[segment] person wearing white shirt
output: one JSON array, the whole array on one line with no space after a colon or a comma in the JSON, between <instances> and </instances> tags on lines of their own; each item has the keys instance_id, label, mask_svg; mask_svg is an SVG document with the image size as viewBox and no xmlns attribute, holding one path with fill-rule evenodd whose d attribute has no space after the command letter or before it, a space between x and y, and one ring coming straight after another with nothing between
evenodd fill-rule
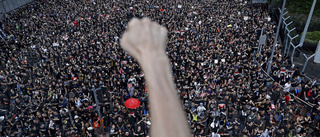
<instances>
[{"instance_id":1,"label":"person wearing white shirt","mask_svg":"<svg viewBox=\"0 0 320 137\"><path fill-rule=\"evenodd\" d=\"M202 112L206 110L206 109L203 105L203 103L200 103L200 106L197 107L198 116L199 115L202 113L204 113Z\"/></svg>"},{"instance_id":2,"label":"person wearing white shirt","mask_svg":"<svg viewBox=\"0 0 320 137\"><path fill-rule=\"evenodd\" d=\"M128 80L128 82L133 82L131 83L135 84L136 80L133 76L132 74Z\"/></svg>"},{"instance_id":3,"label":"person wearing white shirt","mask_svg":"<svg viewBox=\"0 0 320 137\"><path fill-rule=\"evenodd\" d=\"M291 87L291 82L289 80L284 86L284 92L289 92Z\"/></svg>"}]
</instances>

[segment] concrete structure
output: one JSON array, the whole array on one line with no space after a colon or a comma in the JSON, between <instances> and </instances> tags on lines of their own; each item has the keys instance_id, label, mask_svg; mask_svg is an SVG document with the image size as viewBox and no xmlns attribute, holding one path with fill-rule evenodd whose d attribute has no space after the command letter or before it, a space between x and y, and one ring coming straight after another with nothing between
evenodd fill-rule
<instances>
[{"instance_id":1,"label":"concrete structure","mask_svg":"<svg viewBox=\"0 0 320 137\"><path fill-rule=\"evenodd\" d=\"M314 62L316 63L320 63L320 39L315 53Z\"/></svg>"},{"instance_id":2,"label":"concrete structure","mask_svg":"<svg viewBox=\"0 0 320 137\"><path fill-rule=\"evenodd\" d=\"M13 11L13 10L18 8L33 1L34 0L0 0L0 19L2 18L5 13Z\"/></svg>"}]
</instances>

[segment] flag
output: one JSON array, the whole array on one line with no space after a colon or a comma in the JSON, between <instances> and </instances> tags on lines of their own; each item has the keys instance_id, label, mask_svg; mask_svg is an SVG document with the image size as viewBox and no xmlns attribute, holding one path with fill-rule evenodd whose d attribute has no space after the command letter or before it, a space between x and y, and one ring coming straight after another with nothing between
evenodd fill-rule
<instances>
[{"instance_id":1,"label":"flag","mask_svg":"<svg viewBox=\"0 0 320 137\"><path fill-rule=\"evenodd\" d=\"M192 46L193 49L196 49L198 47L196 46Z\"/></svg>"},{"instance_id":2,"label":"flag","mask_svg":"<svg viewBox=\"0 0 320 137\"><path fill-rule=\"evenodd\" d=\"M71 80L75 81L76 79L77 81L77 77L72 77Z\"/></svg>"},{"instance_id":3,"label":"flag","mask_svg":"<svg viewBox=\"0 0 320 137\"><path fill-rule=\"evenodd\" d=\"M68 36L67 35L63 37L64 40L68 40Z\"/></svg>"},{"instance_id":4,"label":"flag","mask_svg":"<svg viewBox=\"0 0 320 137\"><path fill-rule=\"evenodd\" d=\"M210 87L213 88L215 86L212 84L210 84Z\"/></svg>"},{"instance_id":5,"label":"flag","mask_svg":"<svg viewBox=\"0 0 320 137\"><path fill-rule=\"evenodd\" d=\"M263 20L261 19L260 18L259 23L263 23Z\"/></svg>"},{"instance_id":6,"label":"flag","mask_svg":"<svg viewBox=\"0 0 320 137\"><path fill-rule=\"evenodd\" d=\"M201 93L200 96L201 97L203 98L205 95L205 93Z\"/></svg>"}]
</instances>

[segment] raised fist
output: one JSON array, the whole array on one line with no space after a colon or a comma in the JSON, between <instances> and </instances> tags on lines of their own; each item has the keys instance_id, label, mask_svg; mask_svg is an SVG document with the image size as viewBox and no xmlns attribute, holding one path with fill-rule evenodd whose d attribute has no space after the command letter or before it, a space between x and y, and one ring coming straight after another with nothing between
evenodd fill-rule
<instances>
[{"instance_id":1,"label":"raised fist","mask_svg":"<svg viewBox=\"0 0 320 137\"><path fill-rule=\"evenodd\" d=\"M167 30L156 22L152 22L149 18L143 18L142 20L136 19L138 18L134 18L128 23L128 27L126 31L123 35L120 41L120 44L123 49L127 51L140 62L143 62L143 59L146 58L155 57L161 55L165 55L165 46L167 39Z\"/></svg>"}]
</instances>

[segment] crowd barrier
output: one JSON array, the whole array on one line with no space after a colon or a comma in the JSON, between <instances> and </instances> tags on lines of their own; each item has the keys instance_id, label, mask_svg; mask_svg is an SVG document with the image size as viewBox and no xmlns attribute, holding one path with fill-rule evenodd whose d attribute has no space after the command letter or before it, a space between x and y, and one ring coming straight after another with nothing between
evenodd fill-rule
<instances>
[{"instance_id":1,"label":"crowd barrier","mask_svg":"<svg viewBox=\"0 0 320 137\"><path fill-rule=\"evenodd\" d=\"M254 61L257 65L258 63L259 69L261 69L264 74L273 81L278 85L276 86L278 86L283 90L280 90L282 94L286 94L287 93L290 94L291 97L293 97L293 99L304 104L306 106L313 108L314 106L314 105L307 102L298 97L293 94L289 92L284 93L286 92L283 91L284 87L281 85L279 85L281 84L277 82L268 74L267 73L261 66L260 64L256 59L255 57L254 60Z\"/></svg>"}]
</instances>

